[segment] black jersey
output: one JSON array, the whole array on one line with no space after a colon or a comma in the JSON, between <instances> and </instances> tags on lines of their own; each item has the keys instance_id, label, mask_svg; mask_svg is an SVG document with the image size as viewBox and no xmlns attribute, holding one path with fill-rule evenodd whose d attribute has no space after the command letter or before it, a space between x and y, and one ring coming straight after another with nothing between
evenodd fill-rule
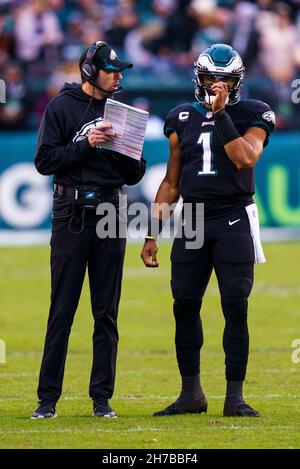
<instances>
[{"instance_id":1,"label":"black jersey","mask_svg":"<svg viewBox=\"0 0 300 469\"><path fill-rule=\"evenodd\" d=\"M207 202L207 208L211 202L211 206L234 205L239 201L251 202L254 191L254 169L238 170L226 154L225 150L214 124L213 113L198 102L180 105L170 111L165 121L164 132L168 138L175 130L179 139L183 163L181 178L181 194L184 201L193 200ZM226 106L226 110L230 116L237 130L241 136L251 127L261 127L267 132L264 147L268 142L268 138L274 127L274 113L266 103L255 100L242 100L234 105Z\"/></svg>"}]
</instances>

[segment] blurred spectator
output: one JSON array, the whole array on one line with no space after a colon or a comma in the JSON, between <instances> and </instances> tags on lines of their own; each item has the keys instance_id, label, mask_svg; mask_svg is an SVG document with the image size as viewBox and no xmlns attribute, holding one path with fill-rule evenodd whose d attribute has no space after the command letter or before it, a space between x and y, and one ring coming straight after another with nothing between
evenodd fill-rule
<instances>
[{"instance_id":1,"label":"blurred spectator","mask_svg":"<svg viewBox=\"0 0 300 469\"><path fill-rule=\"evenodd\" d=\"M152 139L160 139L164 137L163 130L164 122L159 116L155 115L151 112L150 101L145 97L142 96L135 98L131 105L145 111L149 112L149 116L146 129L145 138L149 140Z\"/></svg>"},{"instance_id":2,"label":"blurred spectator","mask_svg":"<svg viewBox=\"0 0 300 469\"><path fill-rule=\"evenodd\" d=\"M179 100L190 100L190 81L193 77L193 63L200 53L212 43L223 42L233 45L243 57L247 71L243 92L245 97L255 97L267 101L276 110L280 129L297 128L300 119L298 109L291 101L292 81L300 74L300 0L281 1L271 0L153 0L149 1L121 0L0 0L0 78L17 72L7 72L9 63L14 62L20 65L19 77L25 88L25 97L30 95L30 113L24 114L27 107L25 98L20 97L2 112L2 129L4 116L8 112L7 128L17 124L18 128L36 128L41 112L45 105L66 81L77 81L77 72L72 61L83 49L99 39L113 43L121 58L135 64L131 77L125 77L124 88L130 91L131 97L147 94L147 90L155 88L161 97L155 100L157 104L156 114L162 114L163 100L168 100L168 109Z\"/></svg>"},{"instance_id":3,"label":"blurred spectator","mask_svg":"<svg viewBox=\"0 0 300 469\"><path fill-rule=\"evenodd\" d=\"M83 33L82 39L83 43L83 47L86 48L88 47L95 42L99 40L103 40L104 41L105 39L103 31L102 31L94 25L90 24L89 27L84 28Z\"/></svg>"},{"instance_id":4,"label":"blurred spectator","mask_svg":"<svg viewBox=\"0 0 300 469\"><path fill-rule=\"evenodd\" d=\"M159 55L162 49L164 55L167 49L173 54L190 51L191 47L192 41L194 35L197 30L197 22L193 15L190 14L190 10L188 8L190 1L183 0L179 1L175 0L154 0L152 4L156 17L154 23L158 24L162 27L157 30L159 34L150 41L145 42L145 47L152 52Z\"/></svg>"},{"instance_id":5,"label":"blurred spectator","mask_svg":"<svg viewBox=\"0 0 300 469\"><path fill-rule=\"evenodd\" d=\"M297 68L300 66L300 44L296 27L291 20L291 10L287 4L281 2L274 5L274 10L267 14L258 16L257 27L259 34L259 45L258 64L266 75L277 84L280 86L290 85L291 80L295 77Z\"/></svg>"},{"instance_id":6,"label":"blurred spectator","mask_svg":"<svg viewBox=\"0 0 300 469\"><path fill-rule=\"evenodd\" d=\"M9 60L9 55L6 50L0 48L0 77L3 78L6 66L8 64Z\"/></svg>"},{"instance_id":7,"label":"blurred spectator","mask_svg":"<svg viewBox=\"0 0 300 469\"><path fill-rule=\"evenodd\" d=\"M249 71L248 83L251 97L251 88L258 99L266 100L274 109L277 115L277 129L289 128L293 120L295 125L296 121L293 116L297 116L297 107L291 102L292 82L296 77L300 67L300 51L299 32L293 21L293 11L287 3L279 2L273 2L265 0L259 0L259 9L254 18L253 30L249 36L248 44L245 50L245 54L244 59Z\"/></svg>"},{"instance_id":8,"label":"blurred spectator","mask_svg":"<svg viewBox=\"0 0 300 469\"><path fill-rule=\"evenodd\" d=\"M84 25L82 25L83 32L87 28L95 28L101 30L103 30L106 23L103 9L101 7L101 2L96 0L78 0L79 11L83 14L84 18Z\"/></svg>"},{"instance_id":9,"label":"blurred spectator","mask_svg":"<svg viewBox=\"0 0 300 469\"><path fill-rule=\"evenodd\" d=\"M13 31L14 26L13 17L10 11L8 2L2 2L0 5L0 50L6 50L12 52L14 41L14 29Z\"/></svg>"},{"instance_id":10,"label":"blurred spectator","mask_svg":"<svg viewBox=\"0 0 300 469\"><path fill-rule=\"evenodd\" d=\"M250 43L250 38L252 34L254 29L254 25L256 17L258 10L258 6L248 1L242 1L237 3L235 7L234 30L232 41L232 45L245 60L245 56L247 48ZM250 57L246 60L249 70L250 66Z\"/></svg>"},{"instance_id":11,"label":"blurred spectator","mask_svg":"<svg viewBox=\"0 0 300 469\"><path fill-rule=\"evenodd\" d=\"M28 102L26 94L26 89L22 69L17 63L11 63L6 66L3 77L6 85L6 103L0 105L0 130L21 130L25 124L28 110Z\"/></svg>"},{"instance_id":12,"label":"blurred spectator","mask_svg":"<svg viewBox=\"0 0 300 469\"><path fill-rule=\"evenodd\" d=\"M138 16L133 4L130 2L124 4L118 11L114 18L112 26L106 33L106 39L108 43L113 44L115 48L120 49L124 48L124 41L128 33L135 28L136 28L139 23Z\"/></svg>"},{"instance_id":13,"label":"blurred spectator","mask_svg":"<svg viewBox=\"0 0 300 469\"><path fill-rule=\"evenodd\" d=\"M52 62L57 59L58 47L63 42L63 35L55 13L49 9L47 0L33 0L22 6L16 11L15 26L16 50L17 58L25 63L40 60L42 60L46 63Z\"/></svg>"},{"instance_id":14,"label":"blurred spectator","mask_svg":"<svg viewBox=\"0 0 300 469\"><path fill-rule=\"evenodd\" d=\"M219 7L215 0L210 0L206 1L202 0L192 0L189 9L189 14L197 20L198 30L195 35L192 46L198 57L200 52L209 46L214 43L231 43L231 25L234 15L232 11L227 8Z\"/></svg>"},{"instance_id":15,"label":"blurred spectator","mask_svg":"<svg viewBox=\"0 0 300 469\"><path fill-rule=\"evenodd\" d=\"M37 103L34 110L32 118L32 123L38 126L41 118L46 107L53 98L58 95L60 91L66 83L73 83L71 82L79 83L81 79L80 76L80 72L78 66L78 56L80 56L75 49L69 48L70 49L65 49L65 53L63 57L64 61L60 64L58 66L51 75L48 82L47 87L44 94L40 98Z\"/></svg>"},{"instance_id":16,"label":"blurred spectator","mask_svg":"<svg viewBox=\"0 0 300 469\"><path fill-rule=\"evenodd\" d=\"M83 31L82 26L84 22L84 14L78 11L75 11L70 14L68 20L66 24L65 35L64 45L82 45L83 39Z\"/></svg>"}]
</instances>

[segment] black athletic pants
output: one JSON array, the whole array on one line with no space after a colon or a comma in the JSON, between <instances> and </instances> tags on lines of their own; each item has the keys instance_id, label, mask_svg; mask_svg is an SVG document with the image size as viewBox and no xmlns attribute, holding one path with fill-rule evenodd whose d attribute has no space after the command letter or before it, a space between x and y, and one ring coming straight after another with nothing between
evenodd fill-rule
<instances>
[{"instance_id":1,"label":"black athletic pants","mask_svg":"<svg viewBox=\"0 0 300 469\"><path fill-rule=\"evenodd\" d=\"M92 311L94 319L93 348L93 360L89 392L91 398L103 397L111 398L114 388L118 336L117 323L118 308L120 296L123 264L126 240L109 238L99 239L96 233L96 223L99 217L87 214L84 228L80 234L72 234L68 228L69 219L53 220L51 243L51 303L38 388L38 397L56 402L61 395L65 363L70 332L74 317L78 304L87 267L88 269Z\"/></svg>"},{"instance_id":2,"label":"black athletic pants","mask_svg":"<svg viewBox=\"0 0 300 469\"><path fill-rule=\"evenodd\" d=\"M203 335L201 319L199 314L203 297L213 269L217 276L225 325L223 340L223 347L225 352L226 380L241 381L245 378L249 349L249 339L247 323L247 315L248 297L251 291L253 283L254 260L254 248L248 218L244 208L229 215L205 221L204 228L204 246L200 249L186 249L186 238L175 238L171 254L172 268L171 284L174 301L174 313L176 324L176 335L175 339L177 359L180 373L184 376L190 376L197 375L200 370L200 350L203 344Z\"/></svg>"}]
</instances>

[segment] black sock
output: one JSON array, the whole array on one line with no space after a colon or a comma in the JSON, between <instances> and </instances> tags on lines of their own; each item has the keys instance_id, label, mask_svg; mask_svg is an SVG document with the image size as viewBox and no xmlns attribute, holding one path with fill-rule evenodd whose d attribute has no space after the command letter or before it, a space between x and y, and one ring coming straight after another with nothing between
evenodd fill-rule
<instances>
[{"instance_id":1,"label":"black sock","mask_svg":"<svg viewBox=\"0 0 300 469\"><path fill-rule=\"evenodd\" d=\"M176 402L176 406L179 411L195 411L200 410L203 406L207 405L204 393L200 381L200 375L198 374L194 376L181 376L182 380L182 389L179 397Z\"/></svg>"}]
</instances>

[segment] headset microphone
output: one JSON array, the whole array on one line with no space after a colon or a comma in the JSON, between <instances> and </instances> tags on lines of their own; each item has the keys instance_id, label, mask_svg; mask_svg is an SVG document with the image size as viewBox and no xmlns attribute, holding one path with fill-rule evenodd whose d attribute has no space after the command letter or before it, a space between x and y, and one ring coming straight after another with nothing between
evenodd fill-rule
<instances>
[{"instance_id":1,"label":"headset microphone","mask_svg":"<svg viewBox=\"0 0 300 469\"><path fill-rule=\"evenodd\" d=\"M116 89L118 90L110 91L106 90L103 88L102 88L97 84L93 81L90 80L89 83L96 88L103 92L108 93L106 94L110 95L121 92L123 88L121 87L123 86L120 86Z\"/></svg>"}]
</instances>

